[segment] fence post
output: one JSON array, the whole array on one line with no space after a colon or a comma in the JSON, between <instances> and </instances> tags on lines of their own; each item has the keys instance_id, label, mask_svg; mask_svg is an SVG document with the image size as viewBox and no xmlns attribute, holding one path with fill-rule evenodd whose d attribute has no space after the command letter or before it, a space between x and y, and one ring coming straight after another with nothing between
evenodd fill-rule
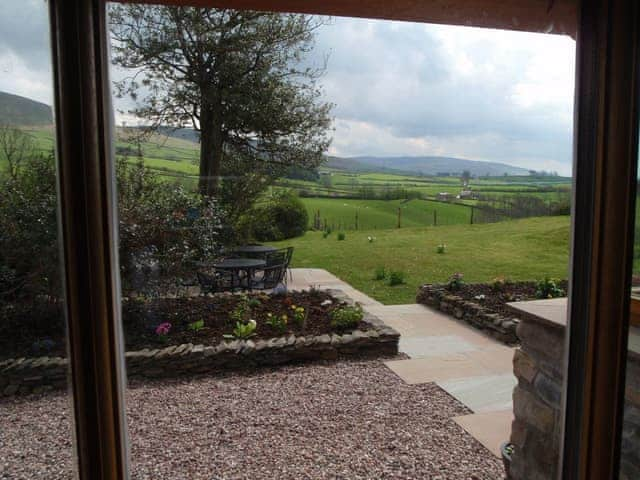
<instances>
[{"instance_id":1,"label":"fence post","mask_svg":"<svg viewBox=\"0 0 640 480\"><path fill-rule=\"evenodd\" d=\"M437 212L434 208L433 215L433 225L436 226L437 226Z\"/></svg>"},{"instance_id":2,"label":"fence post","mask_svg":"<svg viewBox=\"0 0 640 480\"><path fill-rule=\"evenodd\" d=\"M472 225L473 225L474 219L474 208L475 207L471 206L470 223Z\"/></svg>"},{"instance_id":3,"label":"fence post","mask_svg":"<svg viewBox=\"0 0 640 480\"><path fill-rule=\"evenodd\" d=\"M398 219L397 228L401 228L401 207L398 207Z\"/></svg>"},{"instance_id":4,"label":"fence post","mask_svg":"<svg viewBox=\"0 0 640 480\"><path fill-rule=\"evenodd\" d=\"M355 216L355 229L357 232L358 228L358 209L356 209Z\"/></svg>"}]
</instances>

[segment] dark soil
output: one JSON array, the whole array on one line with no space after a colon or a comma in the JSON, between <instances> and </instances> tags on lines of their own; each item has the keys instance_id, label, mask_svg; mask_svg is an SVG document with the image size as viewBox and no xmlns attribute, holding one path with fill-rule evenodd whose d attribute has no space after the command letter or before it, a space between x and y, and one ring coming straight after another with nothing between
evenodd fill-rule
<instances>
[{"instance_id":1,"label":"dark soil","mask_svg":"<svg viewBox=\"0 0 640 480\"><path fill-rule=\"evenodd\" d=\"M505 306L506 303L519 301L532 300L536 300L536 282L508 282L501 286L499 290L494 289L490 284L463 284L460 289L451 293L470 301L480 304L493 311L508 317L513 316L513 312ZM568 282L565 280L557 282L557 286L563 290L566 295ZM476 298L481 296L485 298Z\"/></svg>"},{"instance_id":2,"label":"dark soil","mask_svg":"<svg viewBox=\"0 0 640 480\"><path fill-rule=\"evenodd\" d=\"M241 300L239 295L218 295L214 297L159 298L147 300L123 300L123 322L126 350L131 351L146 348L151 349L186 343L214 345L223 340L223 335L231 334L237 321L230 316ZM337 331L331 325L330 312L344 305L325 292L319 291L290 292L287 296L271 296L263 294L248 295L250 310L248 317L257 321L257 328L253 340L292 335L313 336ZM36 356L66 356L63 323L58 309L47 311L47 318L35 320L33 314L29 316L29 305L24 305L24 311L19 315L14 311L10 319L6 317L0 321L0 359ZM286 314L288 318L286 329L278 330L265 323L269 312L274 315ZM292 305L304 308L307 316L305 323L300 326L293 321ZM166 322L172 325L165 340L156 334L156 326ZM367 322L360 322L356 329L367 330L371 328ZM189 327L200 320L204 325L196 330ZM325 306L320 305L326 300L331 300L332 304Z\"/></svg>"}]
</instances>

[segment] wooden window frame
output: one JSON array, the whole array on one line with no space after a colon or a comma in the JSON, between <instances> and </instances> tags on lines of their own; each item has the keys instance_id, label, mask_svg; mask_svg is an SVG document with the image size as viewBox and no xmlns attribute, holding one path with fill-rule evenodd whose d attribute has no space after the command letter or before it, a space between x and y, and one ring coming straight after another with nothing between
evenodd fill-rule
<instances>
[{"instance_id":1,"label":"wooden window frame","mask_svg":"<svg viewBox=\"0 0 640 480\"><path fill-rule=\"evenodd\" d=\"M560 0L442 0L438 1L380 0L158 0L162 3L322 14L498 28L568 34L577 39L576 96L574 134L574 187L570 305L565 404L564 435L561 476L567 480L617 478L629 313L629 286L633 243L638 127L638 10L635 0ZM83 480L128 479L127 442L123 400L125 367L119 305L120 301L111 127L113 123L108 78L108 39L104 0L49 0L54 76L58 180L66 310L74 406L78 475Z\"/></svg>"}]
</instances>

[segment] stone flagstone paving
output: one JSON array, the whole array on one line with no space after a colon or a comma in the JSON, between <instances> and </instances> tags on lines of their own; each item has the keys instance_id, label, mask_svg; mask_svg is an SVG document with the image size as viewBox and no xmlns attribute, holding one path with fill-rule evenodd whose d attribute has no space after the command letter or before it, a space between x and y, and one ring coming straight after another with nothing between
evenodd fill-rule
<instances>
[{"instance_id":1,"label":"stone flagstone paving","mask_svg":"<svg viewBox=\"0 0 640 480\"><path fill-rule=\"evenodd\" d=\"M362 304L363 308L378 317L401 334L399 347L410 359L384 362L388 367L408 384L435 383L475 413L452 419L495 455L500 457L500 445L509 439L513 417L512 408L512 393L516 382L512 365L514 350L483 334L467 324L422 305L384 305L370 298L328 272L320 269L292 269L292 280L288 285L293 289L306 289L311 287L340 289Z\"/></svg>"}]
</instances>

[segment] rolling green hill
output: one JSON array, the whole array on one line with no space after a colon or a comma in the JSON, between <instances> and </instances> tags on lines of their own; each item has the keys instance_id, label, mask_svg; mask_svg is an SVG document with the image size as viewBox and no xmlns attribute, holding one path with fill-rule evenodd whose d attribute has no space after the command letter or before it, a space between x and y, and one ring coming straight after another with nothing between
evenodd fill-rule
<instances>
[{"instance_id":1,"label":"rolling green hill","mask_svg":"<svg viewBox=\"0 0 640 480\"><path fill-rule=\"evenodd\" d=\"M27 126L50 125L53 120L51 107L45 104L23 97L4 92L0 92L0 124L20 126Z\"/></svg>"}]
</instances>

